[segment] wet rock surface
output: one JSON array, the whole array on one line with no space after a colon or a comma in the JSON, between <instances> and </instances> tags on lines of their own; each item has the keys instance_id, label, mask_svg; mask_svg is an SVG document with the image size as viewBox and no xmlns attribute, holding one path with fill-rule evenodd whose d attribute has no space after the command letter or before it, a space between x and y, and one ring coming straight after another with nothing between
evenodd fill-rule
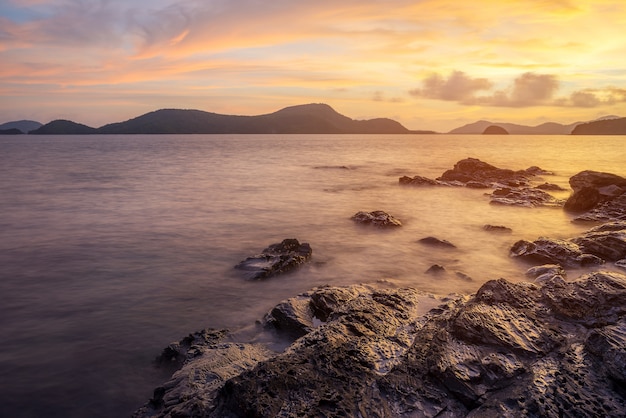
<instances>
[{"instance_id":1,"label":"wet rock surface","mask_svg":"<svg viewBox=\"0 0 626 418\"><path fill-rule=\"evenodd\" d=\"M540 238L532 242L524 240L517 241L510 249L510 255L533 263L543 264L544 263L557 264L563 267L580 267L598 265L608 262L616 262L626 257L626 221L618 221L604 224L591 229L582 235L568 240L545 238Z\"/></svg>"},{"instance_id":2,"label":"wet rock surface","mask_svg":"<svg viewBox=\"0 0 626 418\"><path fill-rule=\"evenodd\" d=\"M391 227L397 227L402 226L401 221L386 212L382 211L376 211L370 212L360 211L350 218L357 223L365 225L370 225L378 227L386 228Z\"/></svg>"},{"instance_id":3,"label":"wet rock surface","mask_svg":"<svg viewBox=\"0 0 626 418\"><path fill-rule=\"evenodd\" d=\"M564 208L571 212L584 212L593 209L599 205L604 203L613 201L626 193L626 179L614 174L587 170L579 173L570 178L569 182L574 192L566 202ZM622 210L622 215L626 214L626 202L621 202L620 206Z\"/></svg>"},{"instance_id":4,"label":"wet rock surface","mask_svg":"<svg viewBox=\"0 0 626 418\"><path fill-rule=\"evenodd\" d=\"M523 170L514 170L499 168L475 158L467 158L456 163L452 169L445 172L437 179L431 179L421 176L410 177L404 176L398 179L401 185L420 186L453 186L480 189L497 189L490 195L491 203L496 204L530 207L543 206L551 206L562 207L565 201L555 198L544 190L559 191L563 190L560 186L544 182L531 188L531 182L537 175L552 174L536 166Z\"/></svg>"},{"instance_id":5,"label":"wet rock surface","mask_svg":"<svg viewBox=\"0 0 626 418\"><path fill-rule=\"evenodd\" d=\"M420 244L426 245L434 247L445 248L451 249L458 248L455 245L448 241L444 239L443 240L435 237L429 236L430 237L425 237L418 240Z\"/></svg>"},{"instance_id":6,"label":"wet rock surface","mask_svg":"<svg viewBox=\"0 0 626 418\"><path fill-rule=\"evenodd\" d=\"M311 259L312 253L312 249L308 243L301 243L296 239L286 239L279 243L273 244L266 248L259 254L245 259L235 266L235 268L243 271L247 279L256 280L266 279L279 274L288 272L302 265Z\"/></svg>"},{"instance_id":7,"label":"wet rock surface","mask_svg":"<svg viewBox=\"0 0 626 418\"><path fill-rule=\"evenodd\" d=\"M625 410L626 358L626 276L618 273L596 272L569 282L556 273L542 284L512 283L503 279L487 281L473 297L458 296L436 300L413 289L379 289L365 285L317 288L284 302L295 315L279 318L268 313L264 323L280 332L298 323L303 334L282 353L256 352L254 345L238 344L238 349L246 354L242 365L228 355L221 357L230 344L212 340L191 356L185 355L185 364L172 380L155 392L155 400L142 409L137 416L275 417L279 416L448 417L502 417L619 416ZM211 372L217 362L217 372Z\"/></svg>"}]
</instances>

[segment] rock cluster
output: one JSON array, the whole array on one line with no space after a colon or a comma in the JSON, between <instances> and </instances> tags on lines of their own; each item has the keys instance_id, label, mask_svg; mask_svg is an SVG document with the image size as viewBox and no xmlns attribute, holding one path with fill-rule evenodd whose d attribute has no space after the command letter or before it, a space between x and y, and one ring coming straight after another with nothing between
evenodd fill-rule
<instances>
[{"instance_id":1,"label":"rock cluster","mask_svg":"<svg viewBox=\"0 0 626 418\"><path fill-rule=\"evenodd\" d=\"M414 186L452 186L482 189L496 189L490 196L492 203L497 204L529 207L542 206L553 206L560 207L565 203L561 200L555 198L544 190L560 190L560 186L551 184L545 182L531 188L531 180L538 175L549 173L536 166L523 170L516 171L499 168L475 158L467 158L456 163L452 169L445 171L438 179L431 179L421 176L410 177L406 176L399 178L399 184Z\"/></svg>"},{"instance_id":2,"label":"rock cluster","mask_svg":"<svg viewBox=\"0 0 626 418\"><path fill-rule=\"evenodd\" d=\"M532 242L524 240L517 241L510 249L510 255L533 263L541 264L547 263L560 265L565 268L580 267L602 264L606 262L623 262L626 258L626 221L618 221L600 225L588 231L582 235L568 240L547 238L543 237Z\"/></svg>"},{"instance_id":3,"label":"rock cluster","mask_svg":"<svg viewBox=\"0 0 626 418\"><path fill-rule=\"evenodd\" d=\"M436 301L412 289L378 289L367 286L321 287L283 302L278 316L274 308L264 323L280 332L297 328L297 334L286 332L293 342L283 353L268 353L251 344L224 343L208 337L206 344L198 343L192 356L186 355L185 365L167 384L155 391L155 398L137 413L136 417L196 416L221 417L361 416L366 417L502 417L620 416L626 409L626 276L617 273L595 272L568 283L555 273L541 284L512 283L503 279L487 281L472 298L462 296ZM421 304L432 306L435 302L440 305L424 314Z\"/></svg>"},{"instance_id":4,"label":"rock cluster","mask_svg":"<svg viewBox=\"0 0 626 418\"><path fill-rule=\"evenodd\" d=\"M310 260L312 255L312 249L308 243L301 243L296 239L286 239L279 243L273 244L263 250L260 254L246 258L234 267L245 272L247 278L254 280L266 279L272 276L290 271L300 266Z\"/></svg>"}]
</instances>

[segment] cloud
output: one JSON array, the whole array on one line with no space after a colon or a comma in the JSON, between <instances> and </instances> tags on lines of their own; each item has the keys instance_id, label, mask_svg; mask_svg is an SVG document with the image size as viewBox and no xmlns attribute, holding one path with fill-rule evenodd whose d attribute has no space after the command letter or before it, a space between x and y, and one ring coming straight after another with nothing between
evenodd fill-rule
<instances>
[{"instance_id":1,"label":"cloud","mask_svg":"<svg viewBox=\"0 0 626 418\"><path fill-rule=\"evenodd\" d=\"M536 74L531 72L527 72L518 77L513 81L513 85L508 89L499 91L490 96L475 97L472 102L485 105L503 107L527 107L548 104L553 98L559 87L559 83L556 76L548 74Z\"/></svg>"},{"instance_id":2,"label":"cloud","mask_svg":"<svg viewBox=\"0 0 626 418\"><path fill-rule=\"evenodd\" d=\"M492 83L485 78L471 78L461 71L454 71L447 79L438 74L434 74L425 79L422 84L422 88L414 89L409 92L413 96L423 97L432 99L463 102L470 99L479 91L488 90L492 87Z\"/></svg>"}]
</instances>

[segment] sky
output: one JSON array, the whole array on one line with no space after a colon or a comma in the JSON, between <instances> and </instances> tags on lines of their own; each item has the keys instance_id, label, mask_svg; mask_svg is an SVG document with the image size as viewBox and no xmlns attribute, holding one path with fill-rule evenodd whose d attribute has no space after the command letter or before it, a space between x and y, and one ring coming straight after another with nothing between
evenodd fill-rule
<instances>
[{"instance_id":1,"label":"sky","mask_svg":"<svg viewBox=\"0 0 626 418\"><path fill-rule=\"evenodd\" d=\"M29 119L46 123L55 119L68 119L95 127L126 120L160 108L198 109L222 114L261 115L297 104L326 103L352 119L393 118L408 128L444 132L478 120L536 125L549 121L567 124L611 115L626 116L626 2L619 0L534 0L518 1L496 0L340 0L0 0L0 122Z\"/></svg>"}]
</instances>

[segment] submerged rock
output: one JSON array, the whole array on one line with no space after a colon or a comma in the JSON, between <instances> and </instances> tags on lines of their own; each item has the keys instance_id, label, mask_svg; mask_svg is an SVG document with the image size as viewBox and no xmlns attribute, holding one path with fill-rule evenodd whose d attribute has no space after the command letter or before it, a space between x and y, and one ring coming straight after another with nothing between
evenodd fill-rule
<instances>
[{"instance_id":1,"label":"submerged rock","mask_svg":"<svg viewBox=\"0 0 626 418\"><path fill-rule=\"evenodd\" d=\"M352 220L358 223L366 225L371 225L379 227L397 227L402 226L402 222L391 215L383 211L378 211L368 212L360 211L351 217Z\"/></svg>"},{"instance_id":2,"label":"submerged rock","mask_svg":"<svg viewBox=\"0 0 626 418\"><path fill-rule=\"evenodd\" d=\"M282 416L443 417L501 417L620 416L626 408L624 388L626 384L626 275L598 271L568 283L558 275L542 284L512 283L502 279L486 282L472 298L459 296L439 301L439 306L425 314L420 305L428 302L414 289L376 289L365 286L317 288L294 300L298 305L304 300L308 305L304 328L311 328L280 354L258 353L238 369L228 356L222 361L211 363L226 348L216 344L185 364L179 375L159 390L161 409L147 408L142 416L271 417ZM241 343L242 352L252 347Z\"/></svg>"},{"instance_id":3,"label":"submerged rock","mask_svg":"<svg viewBox=\"0 0 626 418\"><path fill-rule=\"evenodd\" d=\"M263 250L261 254L247 258L235 266L236 269L243 270L246 274L247 278L255 280L264 279L268 278L272 276L288 272L300 266L310 260L312 255L312 249L308 243L301 243L296 239L286 239L279 243L273 244Z\"/></svg>"},{"instance_id":4,"label":"submerged rock","mask_svg":"<svg viewBox=\"0 0 626 418\"><path fill-rule=\"evenodd\" d=\"M455 245L450 242L446 240L442 240L435 237L429 236L418 240L419 243L435 247L447 248L454 249L452 248L457 248Z\"/></svg>"},{"instance_id":5,"label":"submerged rock","mask_svg":"<svg viewBox=\"0 0 626 418\"><path fill-rule=\"evenodd\" d=\"M508 227L501 225L493 225L487 224L483 226L484 230L489 232L506 233L512 233L512 229Z\"/></svg>"},{"instance_id":6,"label":"submerged rock","mask_svg":"<svg viewBox=\"0 0 626 418\"><path fill-rule=\"evenodd\" d=\"M420 176L409 177L407 176L403 176L399 178L399 184L403 185L422 186L434 186L443 185L443 183L426 177Z\"/></svg>"}]
</instances>

